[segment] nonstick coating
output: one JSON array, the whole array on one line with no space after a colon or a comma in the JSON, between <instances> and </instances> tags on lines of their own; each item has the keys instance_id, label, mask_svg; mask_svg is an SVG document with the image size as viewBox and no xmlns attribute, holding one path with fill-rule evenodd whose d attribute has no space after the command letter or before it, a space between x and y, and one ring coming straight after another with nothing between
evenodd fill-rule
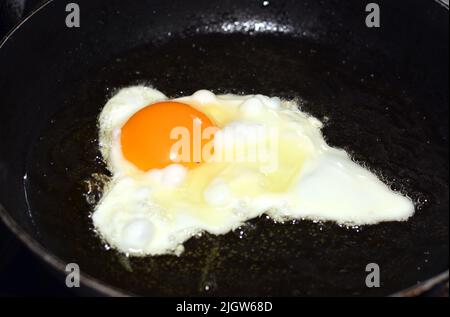
<instances>
[{"instance_id":1,"label":"nonstick coating","mask_svg":"<svg viewBox=\"0 0 450 317\"><path fill-rule=\"evenodd\" d=\"M65 262L77 262L84 272L106 284L135 295L388 295L448 270L448 11L431 1L379 1L383 16L381 29L365 28L365 1L271 1L267 7L260 1L180 1L78 1L82 10L81 29L65 28L65 1L51 2L20 27L0 49L0 141L0 201L9 213L2 215L11 226L19 225L18 234L36 249L36 241ZM216 92L257 93L298 99L303 109L326 122L324 132L329 144L347 149L355 159L377 173L394 188L410 195L417 205L416 215L406 223L387 223L359 228L343 228L334 224L303 221L277 225L264 217L252 221L241 230L219 237L207 235L189 240L181 257L168 256L131 259L105 248L93 232L90 216L93 204L100 197L101 185L87 196L86 180L93 182L92 173L107 174L98 153L96 118L105 102L119 88L135 84L150 84L172 97L193 93L199 89L210 89ZM382 288L365 287L366 265L373 262L381 266Z\"/></svg>"}]
</instances>

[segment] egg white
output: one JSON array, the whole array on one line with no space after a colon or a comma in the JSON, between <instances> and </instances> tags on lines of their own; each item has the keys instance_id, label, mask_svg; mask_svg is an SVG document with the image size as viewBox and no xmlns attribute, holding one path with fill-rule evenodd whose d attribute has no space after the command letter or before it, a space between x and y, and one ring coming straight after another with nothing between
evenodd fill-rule
<instances>
[{"instance_id":1,"label":"egg white","mask_svg":"<svg viewBox=\"0 0 450 317\"><path fill-rule=\"evenodd\" d=\"M414 205L409 198L393 191L369 171L352 161L345 151L328 146L321 133L322 123L315 118L301 111L295 102L259 95L240 96L236 95L217 95L202 89L191 96L175 99L190 105L209 116L221 130L215 137L215 146L219 147L221 141L228 130L236 131L257 126L267 129L274 128L276 132L276 156L269 156L268 162L226 161L205 163L194 169L188 170L181 165L174 164L162 169L143 172L122 157L120 142L120 129L134 113L150 104L169 99L160 92L150 87L138 86L120 90L105 106L99 118L99 135L101 152L113 177L93 215L94 225L102 237L112 246L122 252L132 255L182 254L183 243L194 235L204 231L219 235L237 228L250 219L266 214L276 220L306 219L328 221L349 225L375 224L384 221L404 221L414 214ZM267 145L267 136L248 142L259 142ZM244 137L238 135L230 143L239 142ZM272 162L276 168L270 169Z\"/></svg>"}]
</instances>

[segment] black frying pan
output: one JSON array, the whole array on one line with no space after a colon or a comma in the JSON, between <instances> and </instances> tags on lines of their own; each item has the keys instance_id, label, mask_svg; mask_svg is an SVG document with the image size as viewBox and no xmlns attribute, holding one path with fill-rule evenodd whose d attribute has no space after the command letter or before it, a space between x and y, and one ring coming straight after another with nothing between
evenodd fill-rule
<instances>
[{"instance_id":1,"label":"black frying pan","mask_svg":"<svg viewBox=\"0 0 450 317\"><path fill-rule=\"evenodd\" d=\"M35 12L11 33L0 46L0 209L3 220L28 246L53 267L62 272L67 262L77 262L84 273L82 284L103 294L176 295L389 295L425 281L419 291L448 276L448 230L449 200L448 177L448 8L432 0L377 1L381 9L381 28L366 28L366 1L269 0L235 1L78 0L81 10L81 28L66 28L66 1L51 1ZM376 171L393 187L409 194L417 204L417 214L406 223L395 222L357 228L343 228L331 223L300 222L276 224L264 218L255 219L240 231L217 237L208 235L187 241L184 255L140 258L128 258L105 247L93 232L89 215L101 192L101 184L87 196L85 182L94 173L107 173L98 156L96 117L107 99L119 88L139 83L151 84L171 97L190 94L199 89L210 89L216 92L257 93L300 99L304 109L321 119L328 118L324 133L329 143L347 150L359 161ZM380 265L381 288L367 288L365 266L373 262Z\"/></svg>"}]
</instances>

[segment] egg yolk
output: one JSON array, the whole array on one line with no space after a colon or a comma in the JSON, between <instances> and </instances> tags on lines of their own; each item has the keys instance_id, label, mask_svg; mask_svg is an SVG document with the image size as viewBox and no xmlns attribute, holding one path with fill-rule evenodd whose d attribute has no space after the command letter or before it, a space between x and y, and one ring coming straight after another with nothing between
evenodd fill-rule
<instances>
[{"instance_id":1,"label":"egg yolk","mask_svg":"<svg viewBox=\"0 0 450 317\"><path fill-rule=\"evenodd\" d=\"M202 149L205 144L212 141L213 135L210 140L203 138L203 131L208 128L214 128L215 126L211 120L203 113L184 103L168 101L156 103L143 108L132 116L121 129L121 142L122 152L125 159L132 163L138 168L143 171L148 171L152 169L160 169L174 163L181 164L188 168L199 166L203 161L202 155L199 156L194 150ZM183 149L189 153L182 153L184 158L188 157L182 160L179 146L176 151L174 146L182 137L187 138L188 144Z\"/></svg>"}]
</instances>

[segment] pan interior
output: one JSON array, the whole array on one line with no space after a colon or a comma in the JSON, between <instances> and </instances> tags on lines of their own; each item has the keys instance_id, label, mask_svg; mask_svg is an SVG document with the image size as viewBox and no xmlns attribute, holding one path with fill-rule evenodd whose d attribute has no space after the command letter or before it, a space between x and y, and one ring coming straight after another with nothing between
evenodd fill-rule
<instances>
[{"instance_id":1,"label":"pan interior","mask_svg":"<svg viewBox=\"0 0 450 317\"><path fill-rule=\"evenodd\" d=\"M26 190L35 225L39 230L39 239L50 249L66 261L78 263L82 270L114 286L142 295L370 295L385 295L412 285L448 268L448 139L438 109L447 107L449 95L432 89L418 89L413 75L392 68L388 57L368 50L352 54L308 39L282 34L249 35L212 33L173 38L165 43L146 44L117 55L102 65L93 67L81 78L65 85L64 95L64 105L47 124L28 156ZM386 223L358 228L343 228L331 223L315 223L308 221L276 224L264 217L250 221L245 227L223 236L202 235L185 242L186 250L180 257L170 256L129 258L105 247L93 231L90 215L95 204L100 198L102 184L95 181L94 174L108 175L98 149L96 119L107 99L120 88L136 84L151 85L172 97L190 94L199 89L210 89L217 93L260 94L299 99L303 109L327 123L323 133L331 145L344 148L395 188L411 196L417 205L416 215L406 223ZM365 287L366 267L370 263L378 263L382 271L382 288Z\"/></svg>"}]
</instances>

